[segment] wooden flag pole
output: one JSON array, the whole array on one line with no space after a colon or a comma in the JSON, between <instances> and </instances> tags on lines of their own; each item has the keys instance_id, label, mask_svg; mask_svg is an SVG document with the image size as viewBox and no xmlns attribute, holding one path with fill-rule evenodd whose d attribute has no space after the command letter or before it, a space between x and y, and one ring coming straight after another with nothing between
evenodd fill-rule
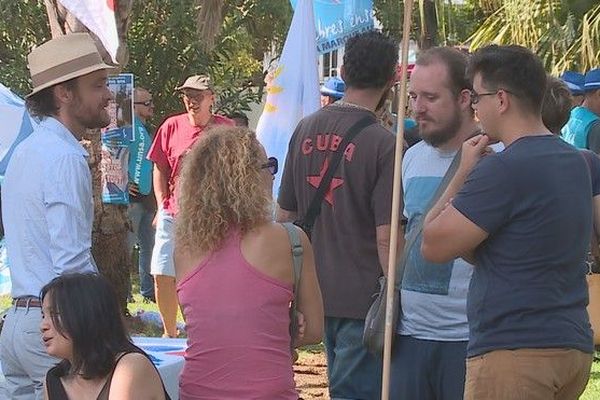
<instances>
[{"instance_id":1,"label":"wooden flag pole","mask_svg":"<svg viewBox=\"0 0 600 400\"><path fill-rule=\"evenodd\" d=\"M388 267L387 286L386 311L384 345L382 384L382 400L388 400L390 377L392 337L396 328L393 324L393 305L396 275L397 248L399 228L401 173L404 138L404 121L407 98L407 85L408 53L413 4L413 0L404 0L404 9L403 34L401 50L401 67L400 96L397 113L397 130L394 167L393 190L391 224L390 246Z\"/></svg>"}]
</instances>

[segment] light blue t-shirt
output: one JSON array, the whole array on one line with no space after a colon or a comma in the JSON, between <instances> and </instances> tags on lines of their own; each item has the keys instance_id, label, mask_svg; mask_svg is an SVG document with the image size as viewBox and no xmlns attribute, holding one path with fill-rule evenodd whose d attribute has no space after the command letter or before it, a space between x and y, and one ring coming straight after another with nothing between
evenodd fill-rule
<instances>
[{"instance_id":1,"label":"light blue t-shirt","mask_svg":"<svg viewBox=\"0 0 600 400\"><path fill-rule=\"evenodd\" d=\"M445 341L468 341L469 335L466 311L466 300L473 267L461 258L444 264L434 264L423 259L420 251L421 237L419 237L413 246L405 270L401 293L402 312L399 319L398 333L419 339ZM444 153L422 141L407 150L403 162L402 169L404 197L404 213L408 220L406 236L423 216L423 211L435 193L454 157L455 152Z\"/></svg>"}]
</instances>

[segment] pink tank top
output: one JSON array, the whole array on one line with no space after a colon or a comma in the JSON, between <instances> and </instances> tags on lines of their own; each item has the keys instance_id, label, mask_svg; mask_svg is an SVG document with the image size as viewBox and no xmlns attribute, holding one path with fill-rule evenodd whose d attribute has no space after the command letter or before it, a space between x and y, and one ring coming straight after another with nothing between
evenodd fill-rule
<instances>
[{"instance_id":1,"label":"pink tank top","mask_svg":"<svg viewBox=\"0 0 600 400\"><path fill-rule=\"evenodd\" d=\"M223 247L212 254L184 279L177 286L178 297L184 313L188 338L188 347L184 355L185 362L180 379L180 400L203 399L297 399L290 350L289 319L289 304L293 297L292 286L264 274L249 264L241 253L239 232L232 232L225 240Z\"/></svg>"}]
</instances>

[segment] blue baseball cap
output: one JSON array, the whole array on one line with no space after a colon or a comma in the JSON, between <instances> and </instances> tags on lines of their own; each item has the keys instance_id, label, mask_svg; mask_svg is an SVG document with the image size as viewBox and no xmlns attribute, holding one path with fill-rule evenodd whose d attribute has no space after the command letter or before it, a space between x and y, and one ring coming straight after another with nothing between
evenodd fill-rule
<instances>
[{"instance_id":1,"label":"blue baseball cap","mask_svg":"<svg viewBox=\"0 0 600 400\"><path fill-rule=\"evenodd\" d=\"M600 68L596 68L591 70L586 73L585 78L585 82L583 87L585 92L600 89Z\"/></svg>"},{"instance_id":2,"label":"blue baseball cap","mask_svg":"<svg viewBox=\"0 0 600 400\"><path fill-rule=\"evenodd\" d=\"M585 78L583 74L577 72L571 71L565 71L560 77L562 81L566 84L570 91L572 95L576 96L579 95L583 95L584 91L583 87L585 82Z\"/></svg>"},{"instance_id":3,"label":"blue baseball cap","mask_svg":"<svg viewBox=\"0 0 600 400\"><path fill-rule=\"evenodd\" d=\"M338 77L330 77L324 84L320 89L320 93L325 96L329 96L334 98L337 100L342 98L344 94L345 90L345 84L343 80Z\"/></svg>"}]
</instances>

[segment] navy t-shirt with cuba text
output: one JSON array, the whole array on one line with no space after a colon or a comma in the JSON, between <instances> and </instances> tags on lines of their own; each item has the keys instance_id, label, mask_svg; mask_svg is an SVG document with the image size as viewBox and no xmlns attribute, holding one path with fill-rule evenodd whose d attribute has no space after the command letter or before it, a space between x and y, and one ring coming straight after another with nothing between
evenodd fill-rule
<instances>
[{"instance_id":1,"label":"navy t-shirt with cuba text","mask_svg":"<svg viewBox=\"0 0 600 400\"><path fill-rule=\"evenodd\" d=\"M592 193L589 169L580 152L554 135L522 137L511 144L502 152L484 157L476 166L453 201L453 206L466 217L490 235L475 251L476 261L468 295L467 306L470 334L468 353L470 357L501 349L541 348L572 348L588 353L593 353L592 333L586 308L588 301L585 261L592 227Z\"/></svg>"}]
</instances>

